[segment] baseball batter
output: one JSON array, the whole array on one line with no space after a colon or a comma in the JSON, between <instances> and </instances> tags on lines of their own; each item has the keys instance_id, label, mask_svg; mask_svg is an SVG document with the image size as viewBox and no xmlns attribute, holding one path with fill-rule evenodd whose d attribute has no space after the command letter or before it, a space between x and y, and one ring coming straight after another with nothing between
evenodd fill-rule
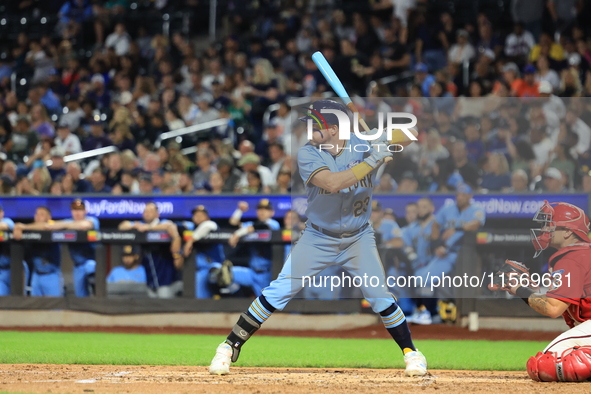
<instances>
[{"instance_id":1,"label":"baseball batter","mask_svg":"<svg viewBox=\"0 0 591 394\"><path fill-rule=\"evenodd\" d=\"M231 363L237 361L242 346L276 310L282 310L286 305L301 289L305 277L313 277L329 266L338 265L354 277L370 276L379 278L378 283L364 284L361 288L364 296L370 303L374 312L379 314L385 327L403 352L407 376L421 376L427 374L427 362L422 353L414 346L404 314L385 285L385 274L378 254L373 229L369 224L374 177L373 171L390 153L383 141L375 146L351 133L350 140L340 139L337 115L321 112L324 108L349 113L345 106L333 101L321 100L311 106L309 114L301 120L315 119L312 140L298 151L298 163L300 174L306 185L308 200L307 225L301 237L288 257L278 278L271 283L240 317L225 341L218 346L209 369L211 374L227 374ZM399 137L398 141L409 141L404 137Z\"/></svg>"},{"instance_id":2,"label":"baseball batter","mask_svg":"<svg viewBox=\"0 0 591 394\"><path fill-rule=\"evenodd\" d=\"M541 352L527 361L527 369L529 376L535 381L584 381L591 378L591 300L587 297L591 296L591 241L588 235L590 222L583 210L568 203L545 203L532 220L541 224L541 229L532 229L533 241L536 252L535 257L549 247L558 249L549 259L549 268L552 275L550 289L544 294L540 294L536 286L540 283L522 263L508 260L495 277L495 284L488 286L492 290L505 290L523 299L525 303L540 314L554 318L562 316L570 329L557 337Z\"/></svg>"}]
</instances>

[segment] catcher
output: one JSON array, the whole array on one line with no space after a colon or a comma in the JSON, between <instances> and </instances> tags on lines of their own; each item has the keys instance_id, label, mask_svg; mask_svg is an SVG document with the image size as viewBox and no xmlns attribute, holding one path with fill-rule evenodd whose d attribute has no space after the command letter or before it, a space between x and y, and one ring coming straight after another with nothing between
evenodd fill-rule
<instances>
[{"instance_id":1,"label":"catcher","mask_svg":"<svg viewBox=\"0 0 591 394\"><path fill-rule=\"evenodd\" d=\"M535 258L549 246L558 250L551 256L548 263L551 274L551 286L545 294L540 294L527 267L518 262L507 260L501 271L496 274L493 282L488 288L492 290L504 290L523 299L532 309L546 316L556 318L562 315L570 329L553 340L545 349L529 359L527 363L527 371L532 380L548 382L556 381L567 382L576 382L585 381L591 378L591 298L591 248L591 241L588 235L590 223L589 219L582 209L567 203L550 203L546 201L532 220L541 224L541 229L532 229L532 241L536 250Z\"/></svg>"}]
</instances>

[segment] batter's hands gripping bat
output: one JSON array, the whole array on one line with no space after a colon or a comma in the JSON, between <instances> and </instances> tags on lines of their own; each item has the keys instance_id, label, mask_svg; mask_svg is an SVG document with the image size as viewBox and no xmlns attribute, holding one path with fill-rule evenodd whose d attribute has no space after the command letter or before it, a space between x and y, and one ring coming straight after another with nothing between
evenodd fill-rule
<instances>
[{"instance_id":1,"label":"batter's hands gripping bat","mask_svg":"<svg viewBox=\"0 0 591 394\"><path fill-rule=\"evenodd\" d=\"M312 55L312 59L331 87L353 113L358 113L358 109L352 101L340 80L322 53L318 51ZM364 119L359 116L359 123L366 132L370 132L370 129ZM391 161L393 157L388 157L384 159L384 163Z\"/></svg>"}]
</instances>

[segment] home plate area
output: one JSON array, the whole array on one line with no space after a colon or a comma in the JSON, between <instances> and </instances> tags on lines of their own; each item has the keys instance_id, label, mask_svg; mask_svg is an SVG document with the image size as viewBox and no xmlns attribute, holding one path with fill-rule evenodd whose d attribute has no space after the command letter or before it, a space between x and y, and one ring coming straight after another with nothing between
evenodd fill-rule
<instances>
[{"instance_id":1,"label":"home plate area","mask_svg":"<svg viewBox=\"0 0 591 394\"><path fill-rule=\"evenodd\" d=\"M422 378L409 378L404 376L402 370L371 369L241 368L233 368L231 374L226 376L210 376L205 366L127 366L103 365L3 364L0 368L0 392L21 393L137 393L147 394L156 393L260 393L365 393L398 392L402 389L406 392L435 392L440 393L477 392L553 392L586 393L590 391L589 383L537 383L530 380L524 372L432 370L429 376Z\"/></svg>"}]
</instances>

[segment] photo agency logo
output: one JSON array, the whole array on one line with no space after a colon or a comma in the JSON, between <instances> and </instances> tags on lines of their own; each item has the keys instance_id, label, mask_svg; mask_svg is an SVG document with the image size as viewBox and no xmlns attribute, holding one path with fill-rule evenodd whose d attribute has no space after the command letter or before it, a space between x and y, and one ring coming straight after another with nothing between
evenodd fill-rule
<instances>
[{"instance_id":1,"label":"photo agency logo","mask_svg":"<svg viewBox=\"0 0 591 394\"><path fill-rule=\"evenodd\" d=\"M401 152L405 146L396 143L404 140L417 141L417 137L409 130L417 125L417 117L411 113L389 112L378 112L378 127L368 132L360 132L359 127L359 113L353 113L353 122L351 126L350 112L347 107L335 101L329 100L318 100L306 108L307 114L299 119L306 122L307 139L320 150L332 150L336 147L337 151L344 150L352 150L358 152L367 152L372 149L385 149L393 153ZM376 144L344 144L340 147L336 141L350 141L352 133L362 141L372 141ZM333 126L338 126L338 134L330 131Z\"/></svg>"}]
</instances>

